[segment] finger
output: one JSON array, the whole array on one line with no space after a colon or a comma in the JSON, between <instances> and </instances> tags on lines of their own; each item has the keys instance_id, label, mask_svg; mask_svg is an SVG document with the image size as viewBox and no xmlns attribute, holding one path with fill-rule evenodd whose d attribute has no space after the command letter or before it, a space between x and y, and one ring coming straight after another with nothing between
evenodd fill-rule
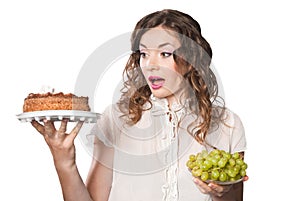
<instances>
[{"instance_id":1,"label":"finger","mask_svg":"<svg viewBox=\"0 0 300 201\"><path fill-rule=\"evenodd\" d=\"M243 181L248 181L249 179L249 177L247 175L243 177Z\"/></svg>"},{"instance_id":2,"label":"finger","mask_svg":"<svg viewBox=\"0 0 300 201\"><path fill-rule=\"evenodd\" d=\"M77 124L72 130L69 135L72 136L72 139L76 139L75 138L78 134L84 122L83 121L79 121Z\"/></svg>"},{"instance_id":3,"label":"finger","mask_svg":"<svg viewBox=\"0 0 300 201\"><path fill-rule=\"evenodd\" d=\"M32 119L31 124L40 134L44 135L45 131L45 130L44 126L39 123L35 120L33 120Z\"/></svg>"},{"instance_id":4,"label":"finger","mask_svg":"<svg viewBox=\"0 0 300 201\"><path fill-rule=\"evenodd\" d=\"M68 120L67 119L63 119L61 122L61 123L60 127L58 131L60 132L58 133L63 133L64 134L66 132L67 128L67 124Z\"/></svg>"},{"instance_id":5,"label":"finger","mask_svg":"<svg viewBox=\"0 0 300 201\"><path fill-rule=\"evenodd\" d=\"M49 120L45 120L47 119L43 120L44 124L45 132L46 135L51 136L54 134L55 134L56 130L53 122Z\"/></svg>"},{"instance_id":6,"label":"finger","mask_svg":"<svg viewBox=\"0 0 300 201\"><path fill-rule=\"evenodd\" d=\"M196 185L201 192L205 194L207 194L211 192L212 190L206 183L197 178L194 178L193 180Z\"/></svg>"},{"instance_id":7,"label":"finger","mask_svg":"<svg viewBox=\"0 0 300 201\"><path fill-rule=\"evenodd\" d=\"M217 195L219 197L223 196L225 194L223 193L227 193L232 187L232 184L226 185L220 185L213 183L209 183L208 185L212 190L212 194Z\"/></svg>"},{"instance_id":8,"label":"finger","mask_svg":"<svg viewBox=\"0 0 300 201\"><path fill-rule=\"evenodd\" d=\"M221 186L213 183L209 183L208 186L218 194L223 193L227 190L229 190L229 186L227 187L228 186L224 187L226 186Z\"/></svg>"}]
</instances>

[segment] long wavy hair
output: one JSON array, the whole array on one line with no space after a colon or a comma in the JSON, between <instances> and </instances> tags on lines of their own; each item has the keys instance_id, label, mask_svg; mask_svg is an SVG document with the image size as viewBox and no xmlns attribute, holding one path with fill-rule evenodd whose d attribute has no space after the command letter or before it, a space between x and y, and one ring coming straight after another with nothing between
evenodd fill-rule
<instances>
[{"instance_id":1,"label":"long wavy hair","mask_svg":"<svg viewBox=\"0 0 300 201\"><path fill-rule=\"evenodd\" d=\"M196 106L194 112L198 118L189 127L189 133L200 143L204 143L209 130L219 123L223 116L225 105L224 100L218 96L218 85L216 77L210 67L212 55L212 50L209 44L202 35L199 23L190 16L177 10L165 9L145 16L137 23L131 37L131 47L132 53L129 58L123 73L124 85L121 91L122 95L119 104L119 108L128 118L128 123L133 125L138 122L141 118L143 111L150 109L152 105L150 99L151 91L142 73L139 62L140 58L139 49L140 40L143 34L148 30L159 26L176 33L181 43L181 47L174 52L173 56L174 60L178 67L178 72L187 72L183 75L190 87L189 94L191 98L191 105ZM150 108L145 108L146 102L150 103Z\"/></svg>"}]
</instances>

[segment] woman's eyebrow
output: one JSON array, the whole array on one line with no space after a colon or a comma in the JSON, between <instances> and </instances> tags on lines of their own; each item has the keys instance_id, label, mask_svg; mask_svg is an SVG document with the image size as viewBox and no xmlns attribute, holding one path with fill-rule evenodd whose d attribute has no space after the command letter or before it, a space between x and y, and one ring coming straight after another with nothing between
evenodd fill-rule
<instances>
[{"instance_id":1,"label":"woman's eyebrow","mask_svg":"<svg viewBox=\"0 0 300 201\"><path fill-rule=\"evenodd\" d=\"M170 43L168 41L167 43L163 43L159 45L158 44L158 48L162 48L162 47L170 45L170 46L174 47L175 46ZM147 49L147 46L141 43L140 42L140 46Z\"/></svg>"},{"instance_id":2,"label":"woman's eyebrow","mask_svg":"<svg viewBox=\"0 0 300 201\"><path fill-rule=\"evenodd\" d=\"M144 48L147 48L147 46L143 44L140 43L140 46Z\"/></svg>"},{"instance_id":3,"label":"woman's eyebrow","mask_svg":"<svg viewBox=\"0 0 300 201\"><path fill-rule=\"evenodd\" d=\"M167 43L160 44L158 47L160 48L166 46L170 45L170 46L174 47L172 44L167 42Z\"/></svg>"}]
</instances>

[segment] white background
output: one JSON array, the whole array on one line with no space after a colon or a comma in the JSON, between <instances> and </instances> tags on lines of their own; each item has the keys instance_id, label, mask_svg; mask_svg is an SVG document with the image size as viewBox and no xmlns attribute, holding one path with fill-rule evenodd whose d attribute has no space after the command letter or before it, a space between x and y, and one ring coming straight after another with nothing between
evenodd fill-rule
<instances>
[{"instance_id":1,"label":"white background","mask_svg":"<svg viewBox=\"0 0 300 201\"><path fill-rule=\"evenodd\" d=\"M245 200L286 200L299 194L294 181L299 181L299 171L295 163L298 159L297 141L299 120L299 84L298 70L300 66L299 57L300 33L298 20L300 16L296 1L263 1L253 0L245 2L229 0L225 1L135 1L131 0L125 1L76 1L32 1L9 0L0 2L0 68L1 106L0 175L0 200L10 200L55 201L62 200L60 185L52 161L50 152L42 137L28 124L19 122L15 115L21 113L24 98L31 92L38 92L44 85L54 87L57 91L72 92L79 72L84 62L95 49L108 40L118 35L132 30L139 19L148 13L165 8L178 9L191 15L201 24L204 36L210 43L214 51L213 62L221 78L225 91L227 105L240 116L245 126L248 143L246 159L249 165L248 174L250 178L245 184ZM77 161L81 175L85 180L91 159L84 149L79 139L76 139ZM104 88L102 93L104 98L106 93Z\"/></svg>"}]
</instances>

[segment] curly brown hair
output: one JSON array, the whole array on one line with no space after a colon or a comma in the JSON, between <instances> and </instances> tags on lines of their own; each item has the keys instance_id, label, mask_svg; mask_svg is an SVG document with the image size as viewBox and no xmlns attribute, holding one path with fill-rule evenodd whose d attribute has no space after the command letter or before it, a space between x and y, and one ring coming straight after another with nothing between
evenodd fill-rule
<instances>
[{"instance_id":1,"label":"curly brown hair","mask_svg":"<svg viewBox=\"0 0 300 201\"><path fill-rule=\"evenodd\" d=\"M189 92L192 98L191 104L196 106L195 112L198 118L189 126L193 125L190 132L197 141L201 143L205 143L205 138L211 128L218 124L222 118L225 108L225 104L218 94L218 85L216 77L210 67L211 64L212 52L210 45L202 35L199 23L190 16L180 11L169 9L165 9L145 16L137 23L131 37L131 47L132 53L129 58L123 73L124 81L124 86L121 91L122 95L119 103L119 107L124 114L128 117L128 124L136 124L141 118L143 111L147 110L151 108L151 103L150 99L151 91L142 73L139 62L140 57L139 50L140 39L144 33L148 30L159 26L176 33L181 43L181 47L175 51L173 55L175 62L181 69L178 69L179 72L186 72L183 76L188 82L191 89ZM150 108L144 106L146 102L150 103Z\"/></svg>"}]
</instances>

